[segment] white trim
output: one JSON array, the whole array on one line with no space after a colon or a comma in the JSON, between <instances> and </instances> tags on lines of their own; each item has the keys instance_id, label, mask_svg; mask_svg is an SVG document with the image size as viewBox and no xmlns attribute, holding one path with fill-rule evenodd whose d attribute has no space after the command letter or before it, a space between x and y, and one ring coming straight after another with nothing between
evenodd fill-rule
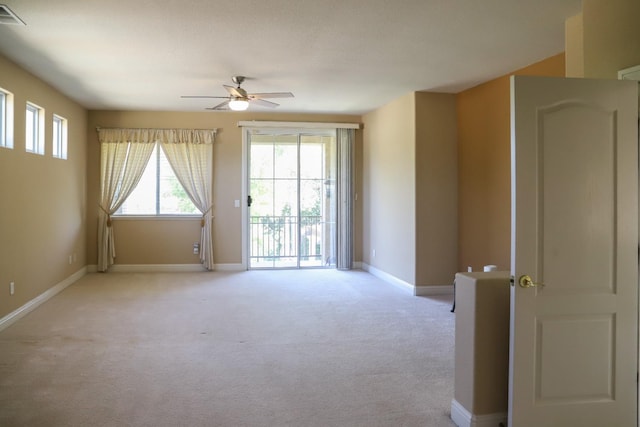
<instances>
[{"instance_id":1,"label":"white trim","mask_svg":"<svg viewBox=\"0 0 640 427\"><path fill-rule=\"evenodd\" d=\"M459 427L495 427L501 425L507 426L507 413L500 413L481 415L473 415L463 407L463 406L453 398L451 406L451 420Z\"/></svg>"},{"instance_id":2,"label":"white trim","mask_svg":"<svg viewBox=\"0 0 640 427\"><path fill-rule=\"evenodd\" d=\"M352 269L363 270L363 262L359 261L354 261L352 265Z\"/></svg>"},{"instance_id":3,"label":"white trim","mask_svg":"<svg viewBox=\"0 0 640 427\"><path fill-rule=\"evenodd\" d=\"M379 278L389 283L400 287L406 290L414 291L414 286L392 275L374 267L362 262L362 269Z\"/></svg>"},{"instance_id":4,"label":"white trim","mask_svg":"<svg viewBox=\"0 0 640 427\"><path fill-rule=\"evenodd\" d=\"M245 129L242 130L242 145L241 186L241 220L242 224L241 231L241 263L244 270L248 270L248 257L249 247L248 224L249 220L248 215L249 208L248 201L249 190L248 185L249 180L248 175L249 174L248 167L249 146L248 131Z\"/></svg>"},{"instance_id":5,"label":"white trim","mask_svg":"<svg viewBox=\"0 0 640 427\"><path fill-rule=\"evenodd\" d=\"M269 121L239 121L237 124L238 127L251 127L274 128L295 128L318 129L333 129L337 128L356 129L360 129L362 124L354 123L334 123L312 122L291 122Z\"/></svg>"},{"instance_id":6,"label":"white trim","mask_svg":"<svg viewBox=\"0 0 640 427\"><path fill-rule=\"evenodd\" d=\"M410 290L415 296L451 295L453 294L454 290L452 285L439 285L429 286L425 285L415 286L388 273L362 262L354 263L354 268L359 268L387 282L400 287L406 290Z\"/></svg>"},{"instance_id":7,"label":"white trim","mask_svg":"<svg viewBox=\"0 0 640 427\"><path fill-rule=\"evenodd\" d=\"M618 79L623 80L633 80L637 81L640 80L640 65L636 65L638 66L635 66L618 71Z\"/></svg>"},{"instance_id":8,"label":"white trim","mask_svg":"<svg viewBox=\"0 0 640 427\"><path fill-rule=\"evenodd\" d=\"M232 264L216 264L215 267L215 271L244 271L248 268L241 263L234 263Z\"/></svg>"},{"instance_id":9,"label":"white trim","mask_svg":"<svg viewBox=\"0 0 640 427\"><path fill-rule=\"evenodd\" d=\"M115 264L110 267L108 271L117 272L195 272L208 271L200 264L151 264L137 265ZM215 264L214 271L243 271L247 269L241 264L237 264ZM87 265L87 273L97 273L97 265Z\"/></svg>"},{"instance_id":10,"label":"white trim","mask_svg":"<svg viewBox=\"0 0 640 427\"><path fill-rule=\"evenodd\" d=\"M451 418L454 423L459 427L469 427L471 424L471 415L457 400L453 399L451 403Z\"/></svg>"},{"instance_id":11,"label":"white trim","mask_svg":"<svg viewBox=\"0 0 640 427\"><path fill-rule=\"evenodd\" d=\"M75 273L47 290L17 309L0 319L0 331L1 331L28 314L42 304L84 276L87 272L87 267L83 267Z\"/></svg>"},{"instance_id":12,"label":"white trim","mask_svg":"<svg viewBox=\"0 0 640 427\"><path fill-rule=\"evenodd\" d=\"M143 273L173 272L199 272L208 271L200 264L123 264L115 264L110 266L108 272Z\"/></svg>"},{"instance_id":13,"label":"white trim","mask_svg":"<svg viewBox=\"0 0 640 427\"><path fill-rule=\"evenodd\" d=\"M414 295L419 296L424 296L447 295L453 295L454 291L452 285L418 285L420 286L415 286Z\"/></svg>"}]
</instances>

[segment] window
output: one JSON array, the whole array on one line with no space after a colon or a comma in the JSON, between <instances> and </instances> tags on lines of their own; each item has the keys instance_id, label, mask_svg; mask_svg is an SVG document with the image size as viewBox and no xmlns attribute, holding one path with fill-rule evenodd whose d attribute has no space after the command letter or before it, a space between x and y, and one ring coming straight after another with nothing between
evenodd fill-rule
<instances>
[{"instance_id":1,"label":"window","mask_svg":"<svg viewBox=\"0 0 640 427\"><path fill-rule=\"evenodd\" d=\"M26 143L26 151L38 154L44 155L44 134L43 130L44 118L44 110L36 105L27 102L26 113L26 131L25 135Z\"/></svg>"},{"instance_id":2,"label":"window","mask_svg":"<svg viewBox=\"0 0 640 427\"><path fill-rule=\"evenodd\" d=\"M144 172L137 186L117 212L116 215L200 215L199 211L193 204L176 177L163 151L156 145Z\"/></svg>"},{"instance_id":3,"label":"window","mask_svg":"<svg viewBox=\"0 0 640 427\"><path fill-rule=\"evenodd\" d=\"M52 151L53 157L63 159L67 159L67 120L59 116L55 115L53 117L53 144Z\"/></svg>"},{"instance_id":4,"label":"window","mask_svg":"<svg viewBox=\"0 0 640 427\"><path fill-rule=\"evenodd\" d=\"M13 95L10 93L0 88L0 147L9 148L13 148Z\"/></svg>"}]
</instances>

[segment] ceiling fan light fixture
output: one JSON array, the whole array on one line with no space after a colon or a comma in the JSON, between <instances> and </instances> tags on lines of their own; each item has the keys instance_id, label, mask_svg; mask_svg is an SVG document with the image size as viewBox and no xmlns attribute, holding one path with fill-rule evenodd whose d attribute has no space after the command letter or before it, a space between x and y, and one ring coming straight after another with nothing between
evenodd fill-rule
<instances>
[{"instance_id":1,"label":"ceiling fan light fixture","mask_svg":"<svg viewBox=\"0 0 640 427\"><path fill-rule=\"evenodd\" d=\"M233 99L229 101L228 105L231 110L236 111L243 111L247 110L249 103L247 100L243 99Z\"/></svg>"}]
</instances>

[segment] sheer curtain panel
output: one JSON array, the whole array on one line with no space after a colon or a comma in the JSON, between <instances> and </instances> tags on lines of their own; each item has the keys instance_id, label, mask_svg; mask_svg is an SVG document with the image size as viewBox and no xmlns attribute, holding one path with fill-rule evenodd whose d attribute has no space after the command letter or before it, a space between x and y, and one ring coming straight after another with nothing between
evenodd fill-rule
<instances>
[{"instance_id":1,"label":"sheer curtain panel","mask_svg":"<svg viewBox=\"0 0 640 427\"><path fill-rule=\"evenodd\" d=\"M202 222L200 248L200 261L207 270L213 270L215 266L213 255L212 228L212 172L213 146L215 131L211 130L164 130L161 146L177 178L196 207L203 215Z\"/></svg>"},{"instance_id":2,"label":"sheer curtain panel","mask_svg":"<svg viewBox=\"0 0 640 427\"><path fill-rule=\"evenodd\" d=\"M116 255L113 230L111 222L111 215L116 212L136 186L147 164L155 145L156 137L156 132L148 129L98 129L99 140L101 144L101 187L98 217L98 271L105 272L113 263Z\"/></svg>"}]
</instances>

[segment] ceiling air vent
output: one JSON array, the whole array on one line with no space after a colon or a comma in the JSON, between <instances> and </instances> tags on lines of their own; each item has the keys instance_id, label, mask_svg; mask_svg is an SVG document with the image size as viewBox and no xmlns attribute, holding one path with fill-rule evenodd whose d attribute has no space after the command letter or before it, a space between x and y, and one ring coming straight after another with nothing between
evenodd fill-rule
<instances>
[{"instance_id":1,"label":"ceiling air vent","mask_svg":"<svg viewBox=\"0 0 640 427\"><path fill-rule=\"evenodd\" d=\"M26 25L25 22L20 19L14 12L10 10L8 6L0 4L0 24Z\"/></svg>"}]
</instances>

